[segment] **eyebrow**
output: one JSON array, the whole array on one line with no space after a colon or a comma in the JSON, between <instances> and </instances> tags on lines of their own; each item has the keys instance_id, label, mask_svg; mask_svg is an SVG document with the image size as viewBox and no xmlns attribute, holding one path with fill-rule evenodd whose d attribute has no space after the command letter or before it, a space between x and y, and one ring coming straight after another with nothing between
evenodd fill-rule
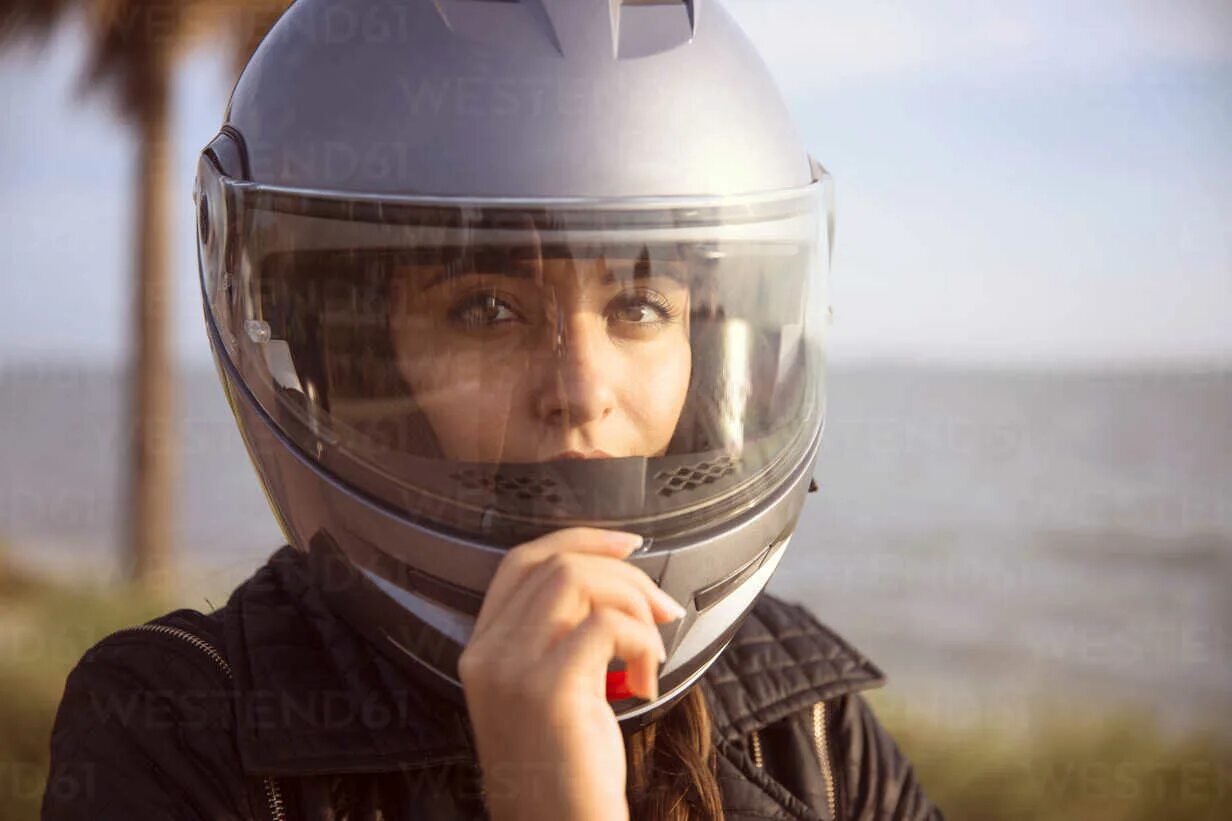
<instances>
[{"instance_id":1,"label":"eyebrow","mask_svg":"<svg viewBox=\"0 0 1232 821\"><path fill-rule=\"evenodd\" d=\"M445 282L473 275L503 276L518 279L533 279L540 273L536 264L539 259L550 260L585 258L581 248L569 253L565 247L543 248L541 258L537 250L533 255L525 252L534 249L511 249L500 251L489 249L476 254L463 251L444 260L442 267L420 290L425 292ZM651 254L648 246L627 246L604 249L599 255L618 263L632 263L632 276L618 276L609 266L600 282L610 285L618 280L642 280L658 277L671 278L684 285L688 284L687 273L668 263L685 262L681 256L665 257Z\"/></svg>"}]
</instances>

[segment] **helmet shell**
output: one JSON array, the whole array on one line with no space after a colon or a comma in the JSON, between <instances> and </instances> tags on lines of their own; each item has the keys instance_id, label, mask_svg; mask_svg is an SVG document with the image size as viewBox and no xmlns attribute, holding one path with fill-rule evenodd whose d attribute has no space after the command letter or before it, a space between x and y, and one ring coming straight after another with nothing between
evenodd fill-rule
<instances>
[{"instance_id":1,"label":"helmet shell","mask_svg":"<svg viewBox=\"0 0 1232 821\"><path fill-rule=\"evenodd\" d=\"M458 537L380 505L286 435L286 427L269 413L228 351L228 330L209 309L208 270L226 284L243 265L242 214L224 194L220 178L292 189L295 196L342 199L379 210L393 197L438 198L456 208L538 200L635 202L648 198L723 198L800 189L819 179L773 81L746 36L715 0L297 0L259 46L234 90L222 132L203 154L198 184L199 238L209 334L228 399L275 513L290 543L307 553L321 592L335 609L383 650L459 698L456 663L503 552L482 539ZM796 526L822 435L824 410L776 487L740 517L629 559L689 610L683 620L663 628L669 657L660 675L662 697L653 702L615 705L626 729L646 722L695 683L726 645L772 574Z\"/></svg>"},{"instance_id":2,"label":"helmet shell","mask_svg":"<svg viewBox=\"0 0 1232 821\"><path fill-rule=\"evenodd\" d=\"M356 193L524 198L696 196L748 193L806 185L811 179L809 160L771 75L745 35L722 7L712 0L633 2L629 0L297 0L273 28L237 81L226 120L244 138L253 182Z\"/></svg>"}]
</instances>

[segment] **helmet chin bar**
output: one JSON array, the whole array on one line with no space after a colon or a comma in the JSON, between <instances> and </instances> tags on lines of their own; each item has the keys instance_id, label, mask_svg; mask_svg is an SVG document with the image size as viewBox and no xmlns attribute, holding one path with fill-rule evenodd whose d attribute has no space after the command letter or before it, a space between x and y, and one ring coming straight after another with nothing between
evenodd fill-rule
<instances>
[{"instance_id":1,"label":"helmet chin bar","mask_svg":"<svg viewBox=\"0 0 1232 821\"><path fill-rule=\"evenodd\" d=\"M697 680L731 638L733 625L737 625L769 581L784 553L788 540L783 540L771 546L758 567L735 585L726 596L701 613L692 608L685 616L686 623L679 631L675 648L661 667L661 680L675 683L654 700L624 699L612 705L619 720L635 720L673 702ZM402 589L368 570L360 569L366 579L415 618L462 647L468 644L474 630L475 618ZM386 632L388 641L419 664L430 669L426 662ZM704 665L689 666L690 674L681 681L675 673L700 657L704 658L710 656ZM434 670L441 678L460 688L461 684L456 678Z\"/></svg>"},{"instance_id":2,"label":"helmet chin bar","mask_svg":"<svg viewBox=\"0 0 1232 821\"><path fill-rule=\"evenodd\" d=\"M361 632L394 663L450 701L464 706L462 687L456 673L458 660L473 631L474 615L444 604L421 591L408 590L347 557L331 534L320 530L308 543L309 564L315 585L331 607ZM687 606L685 618L659 627L669 652L660 674L660 697L652 701L633 698L612 702L612 708L627 733L653 721L693 685L724 649L778 566L790 537L784 534L726 577L699 588L685 578L675 578L668 567L655 579L668 590L695 587L693 595L675 595ZM806 471L785 496L790 501L806 492L810 474ZM699 595L719 587L720 597ZM687 577L690 567L682 561L681 568Z\"/></svg>"}]
</instances>

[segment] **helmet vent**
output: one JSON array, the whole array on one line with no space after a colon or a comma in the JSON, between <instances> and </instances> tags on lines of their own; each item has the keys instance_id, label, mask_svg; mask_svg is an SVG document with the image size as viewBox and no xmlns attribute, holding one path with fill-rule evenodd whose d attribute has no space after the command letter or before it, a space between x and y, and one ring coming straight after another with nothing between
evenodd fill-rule
<instances>
[{"instance_id":1,"label":"helmet vent","mask_svg":"<svg viewBox=\"0 0 1232 821\"><path fill-rule=\"evenodd\" d=\"M611 0L613 12L613 33L615 37L617 59L632 59L649 56L672 50L689 42L695 34L696 0Z\"/></svg>"},{"instance_id":2,"label":"helmet vent","mask_svg":"<svg viewBox=\"0 0 1232 821\"><path fill-rule=\"evenodd\" d=\"M535 42L549 47L554 55L563 55L555 23L541 0L433 0L433 7L453 35L468 41L518 50Z\"/></svg>"},{"instance_id":3,"label":"helmet vent","mask_svg":"<svg viewBox=\"0 0 1232 821\"><path fill-rule=\"evenodd\" d=\"M474 491L484 490L498 497L515 498L524 501L540 499L556 505L562 501L556 481L550 477L518 476L506 476L499 473L489 473L470 468L451 474L450 478L459 483L464 489Z\"/></svg>"},{"instance_id":4,"label":"helmet vent","mask_svg":"<svg viewBox=\"0 0 1232 821\"><path fill-rule=\"evenodd\" d=\"M684 465L669 471L661 471L654 477L662 484L658 491L659 496L669 497L677 493L691 491L716 482L736 471L739 464L738 457L724 456L692 465Z\"/></svg>"}]
</instances>

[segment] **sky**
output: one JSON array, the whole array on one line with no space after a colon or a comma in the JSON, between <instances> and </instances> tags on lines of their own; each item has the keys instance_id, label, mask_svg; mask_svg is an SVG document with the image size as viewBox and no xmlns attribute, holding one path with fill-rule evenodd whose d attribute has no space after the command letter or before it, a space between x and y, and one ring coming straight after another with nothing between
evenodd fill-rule
<instances>
[{"instance_id":1,"label":"sky","mask_svg":"<svg viewBox=\"0 0 1232 821\"><path fill-rule=\"evenodd\" d=\"M897 361L1035 367L1232 364L1232 4L1224 0L1011 0L910 2L805 0L726 0L776 76L808 148L835 176L838 195L838 231L830 289L836 316L830 339L832 362ZM76 93L84 55L83 27L72 21L43 46L8 46L0 61L0 366L53 359L122 364L128 350L132 140L103 97ZM201 50L189 55L177 77L175 127L177 180L173 324L178 355L189 363L208 360L196 280L190 197L196 153L216 132L229 88L227 58Z\"/></svg>"}]
</instances>

